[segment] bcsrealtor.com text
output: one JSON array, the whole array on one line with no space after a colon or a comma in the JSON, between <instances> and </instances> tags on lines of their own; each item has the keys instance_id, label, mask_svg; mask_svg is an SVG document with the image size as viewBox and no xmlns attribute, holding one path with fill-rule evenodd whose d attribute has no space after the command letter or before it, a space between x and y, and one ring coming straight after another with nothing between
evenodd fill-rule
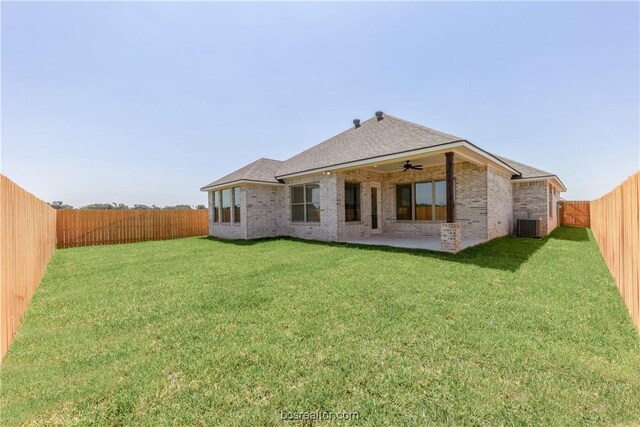
<instances>
[{"instance_id":1,"label":"bcsrealtor.com text","mask_svg":"<svg viewBox=\"0 0 640 427\"><path fill-rule=\"evenodd\" d=\"M280 410L280 420L285 421L355 421L359 420L359 413L351 411L336 412L330 411L290 411Z\"/></svg>"}]
</instances>

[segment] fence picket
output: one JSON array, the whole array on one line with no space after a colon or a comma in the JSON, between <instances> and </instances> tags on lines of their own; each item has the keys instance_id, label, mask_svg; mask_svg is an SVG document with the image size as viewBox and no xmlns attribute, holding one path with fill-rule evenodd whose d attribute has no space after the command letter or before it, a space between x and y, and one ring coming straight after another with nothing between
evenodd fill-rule
<instances>
[{"instance_id":1,"label":"fence picket","mask_svg":"<svg viewBox=\"0 0 640 427\"><path fill-rule=\"evenodd\" d=\"M194 236L208 235L208 216L206 210L61 210L57 212L58 235L58 248L104 244L129 243L151 240L161 240Z\"/></svg>"},{"instance_id":2,"label":"fence picket","mask_svg":"<svg viewBox=\"0 0 640 427\"><path fill-rule=\"evenodd\" d=\"M560 214L561 223L563 226L590 227L590 201L571 201L563 200L561 203Z\"/></svg>"},{"instance_id":3,"label":"fence picket","mask_svg":"<svg viewBox=\"0 0 640 427\"><path fill-rule=\"evenodd\" d=\"M593 201L590 206L591 228L604 259L618 287L620 294L628 308L635 326L640 331L640 199L640 173L639 171L610 192L598 199Z\"/></svg>"},{"instance_id":4,"label":"fence picket","mask_svg":"<svg viewBox=\"0 0 640 427\"><path fill-rule=\"evenodd\" d=\"M56 211L46 203L20 187L5 176L0 175L0 310L0 359L3 358L16 332L19 322L29 303L55 249L57 235L61 234L63 230L56 230Z\"/></svg>"}]
</instances>

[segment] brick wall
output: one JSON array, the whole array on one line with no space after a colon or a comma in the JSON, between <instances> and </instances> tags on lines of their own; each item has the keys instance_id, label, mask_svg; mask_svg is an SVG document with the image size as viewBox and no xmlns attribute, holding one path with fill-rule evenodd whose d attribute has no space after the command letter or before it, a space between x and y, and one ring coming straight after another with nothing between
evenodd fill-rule
<instances>
[{"instance_id":1,"label":"brick wall","mask_svg":"<svg viewBox=\"0 0 640 427\"><path fill-rule=\"evenodd\" d=\"M441 249L446 252L457 253L461 248L461 242L460 223L444 223L439 226L441 227L440 236Z\"/></svg>"},{"instance_id":2,"label":"brick wall","mask_svg":"<svg viewBox=\"0 0 640 427\"><path fill-rule=\"evenodd\" d=\"M511 179L511 175L494 170L490 168L487 172L487 237L489 240L511 234L513 217L513 199Z\"/></svg>"},{"instance_id":3,"label":"brick wall","mask_svg":"<svg viewBox=\"0 0 640 427\"><path fill-rule=\"evenodd\" d=\"M560 191L556 188L549 184L547 190L548 192L550 187L556 190L551 192L551 197L552 205L551 203L552 210L547 212L548 216L548 233L551 233L559 224L559 209L558 204L560 200Z\"/></svg>"},{"instance_id":4,"label":"brick wall","mask_svg":"<svg viewBox=\"0 0 640 427\"><path fill-rule=\"evenodd\" d=\"M460 164L456 164L455 174L456 180L456 222L461 223L461 239L487 239L487 168L483 166L479 166L466 162Z\"/></svg>"},{"instance_id":5,"label":"brick wall","mask_svg":"<svg viewBox=\"0 0 640 427\"><path fill-rule=\"evenodd\" d=\"M445 166L438 166L436 167L426 167L421 171L413 170L406 172L385 173L382 191L383 216L382 227L383 233L388 233L397 235L438 237L440 234L440 225L445 221L428 221L396 220L396 185L421 181L440 180L445 180Z\"/></svg>"},{"instance_id":6,"label":"brick wall","mask_svg":"<svg viewBox=\"0 0 640 427\"><path fill-rule=\"evenodd\" d=\"M283 188L279 186L251 185L242 187L242 191L245 195L246 201L246 211L241 213L246 220L247 234L248 239L271 237L275 237L281 235L278 225L278 217L283 214L282 195Z\"/></svg>"},{"instance_id":7,"label":"brick wall","mask_svg":"<svg viewBox=\"0 0 640 427\"><path fill-rule=\"evenodd\" d=\"M370 235L371 219L371 183L377 183L382 184L383 178L383 174L361 170L341 172L336 174L337 182L337 235L339 240L361 237L365 237ZM345 182L353 182L361 184L361 221L353 222L345 222Z\"/></svg>"},{"instance_id":8,"label":"brick wall","mask_svg":"<svg viewBox=\"0 0 640 427\"><path fill-rule=\"evenodd\" d=\"M485 167L477 166L468 162L463 162L454 164L456 219L461 225L461 239L486 239L487 233L487 173ZM422 171L400 172L385 174L382 192L383 202L383 232L400 235L439 237L441 225L444 221L408 221L396 220L396 184L435 180L444 180L446 176L445 166L425 167Z\"/></svg>"},{"instance_id":9,"label":"brick wall","mask_svg":"<svg viewBox=\"0 0 640 427\"><path fill-rule=\"evenodd\" d=\"M513 182L512 190L513 194L513 224L516 228L518 219L541 219L542 234L547 236L548 224L548 190L547 181L532 181L530 182Z\"/></svg>"},{"instance_id":10,"label":"brick wall","mask_svg":"<svg viewBox=\"0 0 640 427\"><path fill-rule=\"evenodd\" d=\"M241 203L240 201L241 218L241 222L219 223L213 223L213 209L212 198L213 192L208 192L209 214L209 235L215 237L225 239L247 239L246 214L246 192L241 186ZM231 214L232 222L235 218L233 204L233 191L232 194L232 205Z\"/></svg>"},{"instance_id":11,"label":"brick wall","mask_svg":"<svg viewBox=\"0 0 640 427\"><path fill-rule=\"evenodd\" d=\"M282 204L283 210L279 217L278 226L280 235L309 239L325 241L333 241L337 240L337 226L338 216L336 200L337 198L337 176L333 173L329 175L321 174L286 179L286 184L282 189ZM310 183L318 183L320 187L320 223L297 223L291 221L290 188L293 185L307 184Z\"/></svg>"},{"instance_id":12,"label":"brick wall","mask_svg":"<svg viewBox=\"0 0 640 427\"><path fill-rule=\"evenodd\" d=\"M238 239L284 236L330 241L369 236L371 221L371 183L380 183L382 206L380 227L383 233L401 235L439 237L441 224L446 221L399 221L395 219L396 184L445 179L445 166L426 167L423 171L380 173L363 170L323 174L287 179L285 186L241 185L241 223L214 224L212 220L211 197L209 192L210 219L210 235L221 238ZM518 218L541 218L545 235L557 225L557 209L553 213L553 218L548 218L548 186L546 182L511 183L509 175L467 162L455 163L455 188L456 220L460 225L461 239L490 239L510 234ZM319 223L291 223L290 186L317 182L320 186L321 218ZM344 208L344 182L361 182L361 222L346 222ZM556 191L554 206L561 194Z\"/></svg>"}]
</instances>

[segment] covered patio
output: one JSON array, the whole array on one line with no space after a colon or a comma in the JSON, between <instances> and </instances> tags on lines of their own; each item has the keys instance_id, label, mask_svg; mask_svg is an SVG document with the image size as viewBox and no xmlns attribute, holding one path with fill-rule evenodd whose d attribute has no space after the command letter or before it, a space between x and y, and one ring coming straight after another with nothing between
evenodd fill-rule
<instances>
[{"instance_id":1,"label":"covered patio","mask_svg":"<svg viewBox=\"0 0 640 427\"><path fill-rule=\"evenodd\" d=\"M388 161L365 165L359 168L337 172L339 188L345 187L344 199L345 220L338 234L338 241L355 244L374 245L448 252L454 253L482 242L481 236L462 236L460 223L456 221L456 210L454 192L455 162L459 165L461 171L458 176L458 192L462 201L469 192L469 183L474 183L477 166L471 164L465 156L455 156L454 151L438 151L417 155L402 155ZM352 191L360 185L352 183L364 182L368 183L363 192L362 215L360 215L359 195ZM470 212L463 212L467 217Z\"/></svg>"},{"instance_id":2,"label":"covered patio","mask_svg":"<svg viewBox=\"0 0 640 427\"><path fill-rule=\"evenodd\" d=\"M421 249L435 251L447 251L442 248L441 239L439 236L406 236L386 234L374 235L365 237L343 240L343 243L366 245L383 246L395 247L413 249ZM486 240L478 239L460 239L460 251L469 247L484 243Z\"/></svg>"}]
</instances>

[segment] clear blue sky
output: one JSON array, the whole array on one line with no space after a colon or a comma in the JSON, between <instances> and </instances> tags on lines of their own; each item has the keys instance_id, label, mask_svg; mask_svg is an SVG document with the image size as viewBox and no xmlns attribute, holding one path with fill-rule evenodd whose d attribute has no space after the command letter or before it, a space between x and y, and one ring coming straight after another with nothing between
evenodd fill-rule
<instances>
[{"instance_id":1,"label":"clear blue sky","mask_svg":"<svg viewBox=\"0 0 640 427\"><path fill-rule=\"evenodd\" d=\"M204 203L206 198L199 187L260 157L285 159L351 126L352 118L368 119L378 109L467 139L485 149L558 174L569 189L566 199L590 199L602 195L640 167L639 3L271 3L2 3L2 173L47 201L62 200L77 206L94 202L112 202L156 204Z\"/></svg>"}]
</instances>

